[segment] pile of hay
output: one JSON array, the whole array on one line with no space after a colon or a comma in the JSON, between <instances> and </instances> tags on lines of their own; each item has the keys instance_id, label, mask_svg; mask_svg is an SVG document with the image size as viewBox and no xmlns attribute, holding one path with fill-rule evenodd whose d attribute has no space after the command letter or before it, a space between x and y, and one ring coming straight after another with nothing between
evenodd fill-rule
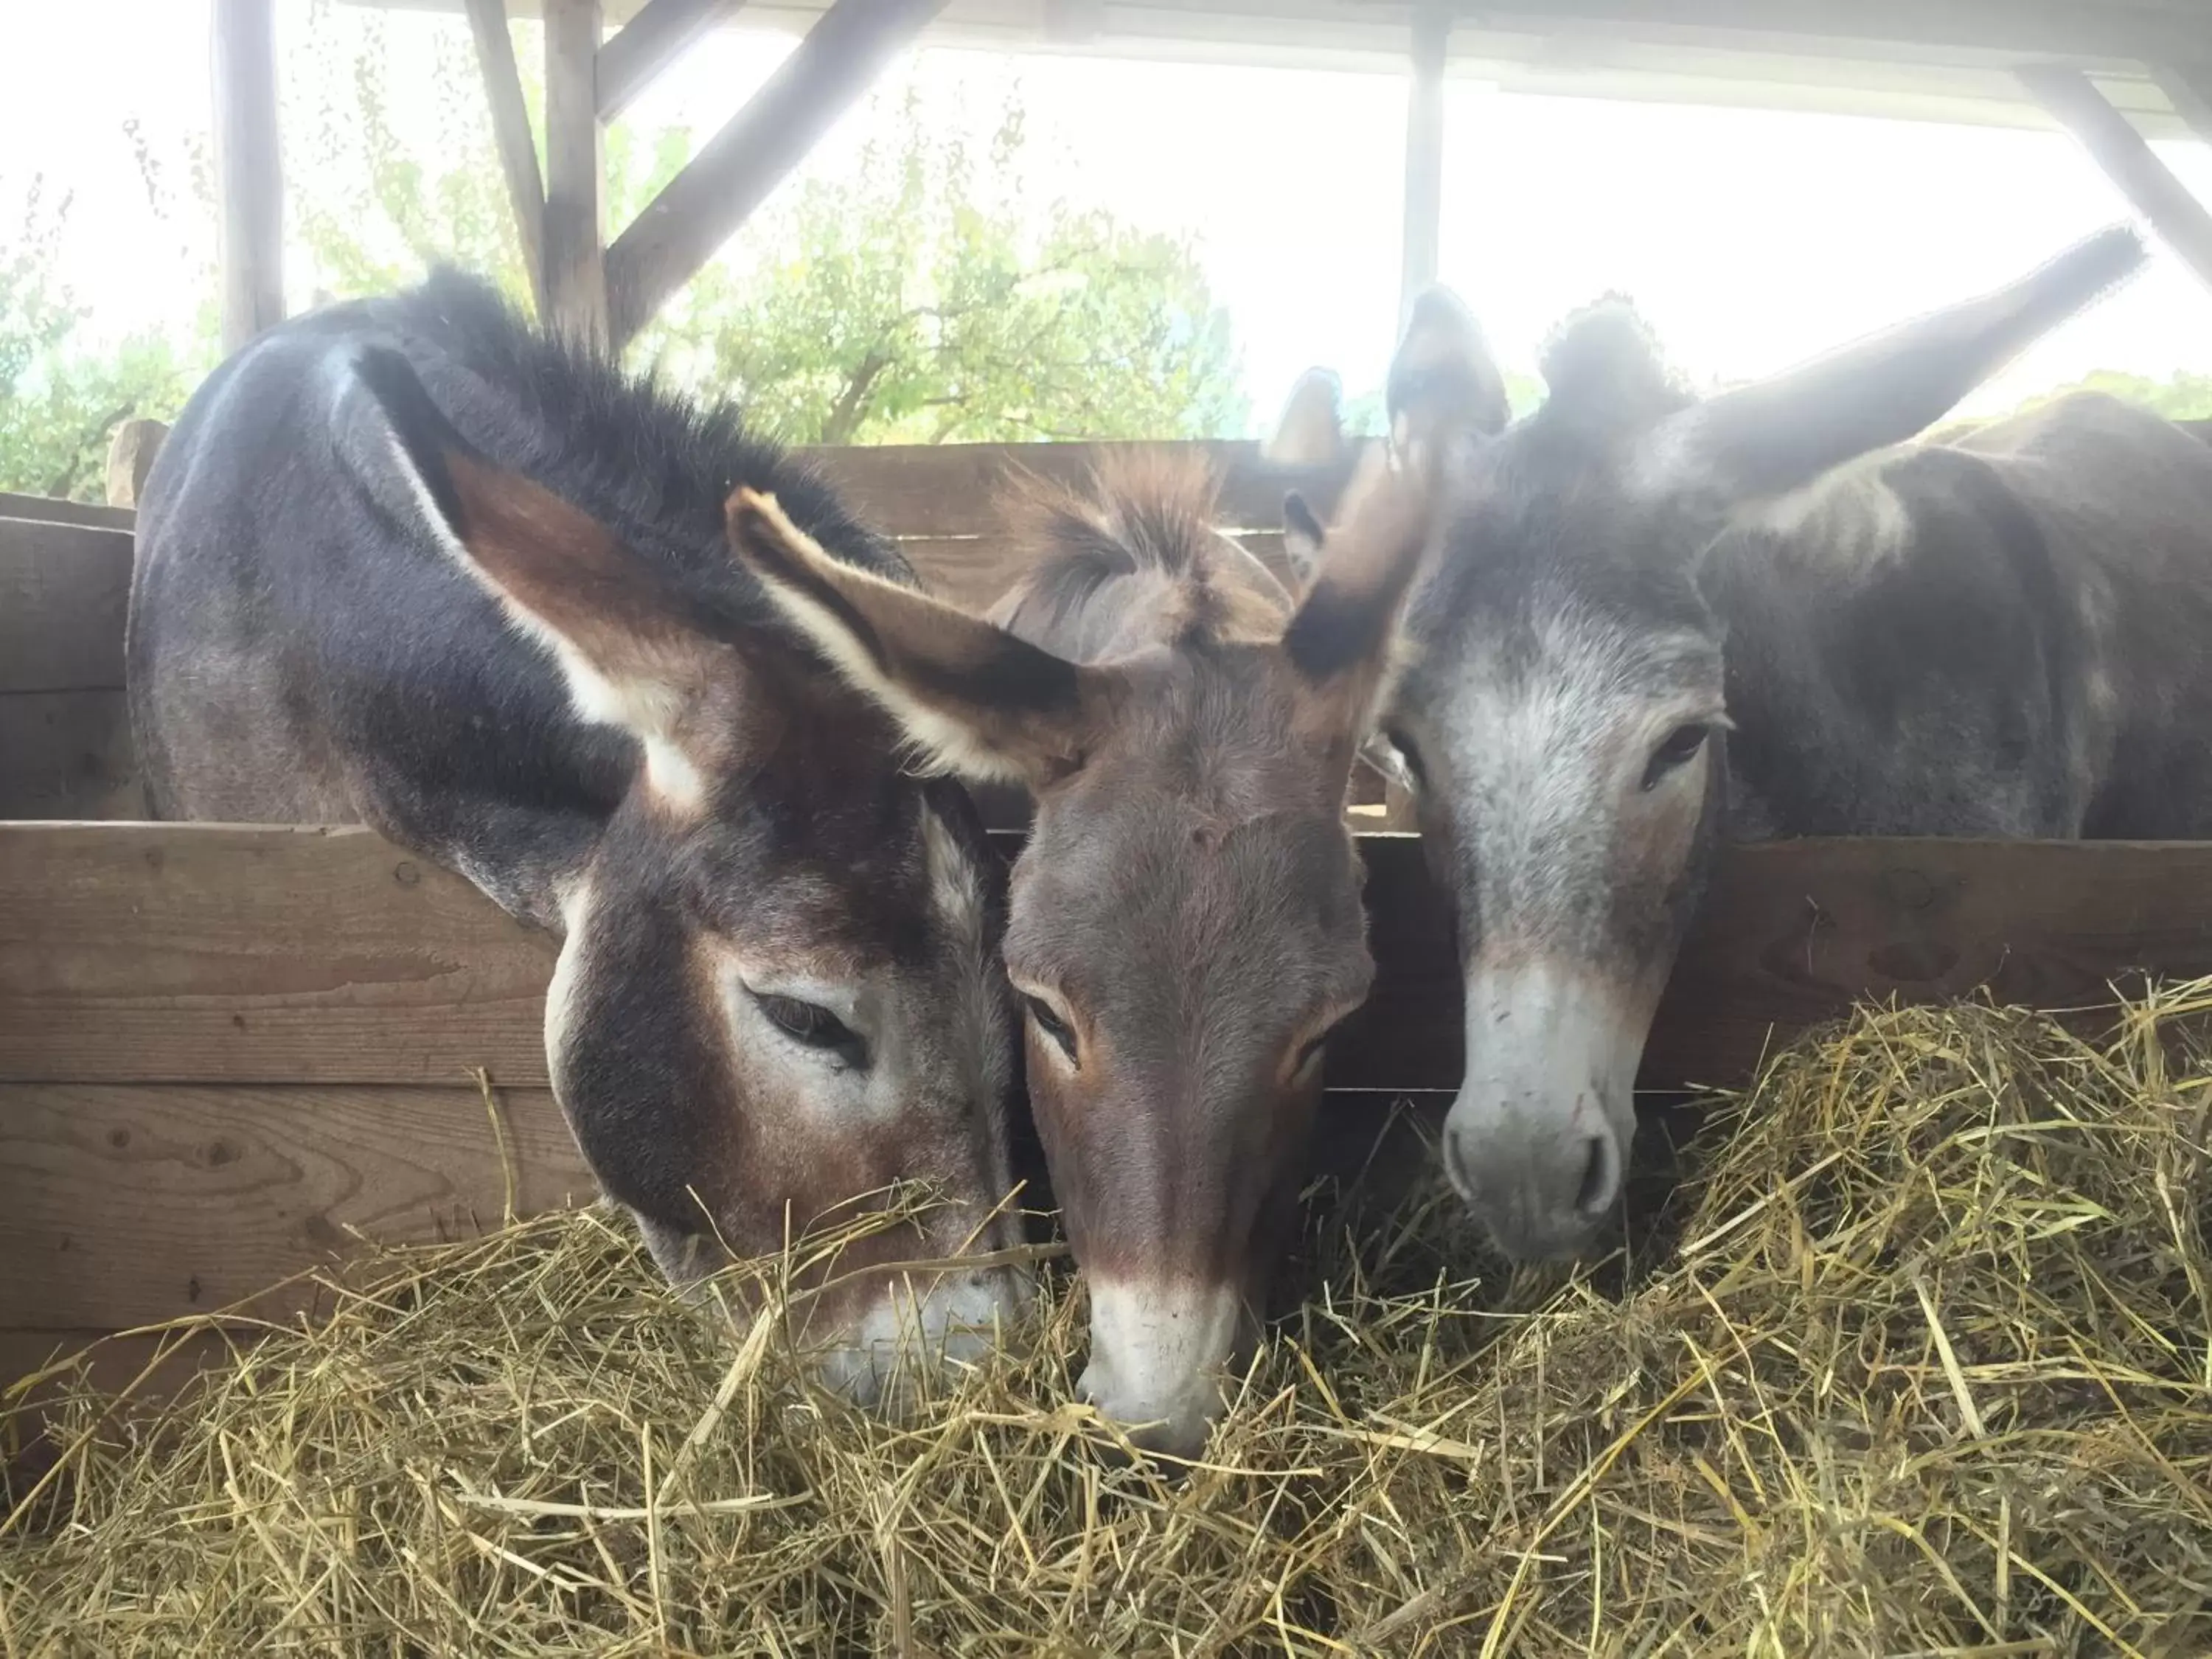
<instances>
[{"instance_id":1,"label":"pile of hay","mask_svg":"<svg viewBox=\"0 0 2212 1659\"><path fill-rule=\"evenodd\" d=\"M796 1382L776 1340L732 1346L671 1309L627 1231L591 1213L533 1221L471 1244L383 1256L322 1328L266 1340L179 1413L127 1430L89 1397L63 1412L64 1462L10 1515L0 1548L0 1636L12 1654L2200 1654L2212 1650L2212 1265L2205 1247L2209 1068L2172 1033L2212 1006L2211 987L2134 1009L2116 1046L2088 1047L2033 1016L1990 1009L1869 1013L1784 1055L1701 1137L1665 1231L1677 1242L1618 1296L1584 1279L1382 1288L1409 1261L1472 1262L1449 1205L1403 1214L1379 1237L1323 1250L1306 1310L1260 1357L1205 1462L1180 1486L1121 1462L1068 1391L1084 1338L1079 1295L1041 1306L1031 1346L964 1380L904 1425L866 1419Z\"/></svg>"}]
</instances>

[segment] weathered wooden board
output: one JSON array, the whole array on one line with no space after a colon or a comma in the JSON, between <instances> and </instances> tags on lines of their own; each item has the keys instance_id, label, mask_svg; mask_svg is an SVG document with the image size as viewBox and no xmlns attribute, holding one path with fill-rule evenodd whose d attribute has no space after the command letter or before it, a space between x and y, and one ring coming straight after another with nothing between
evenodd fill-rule
<instances>
[{"instance_id":1,"label":"weathered wooden board","mask_svg":"<svg viewBox=\"0 0 2212 1659\"><path fill-rule=\"evenodd\" d=\"M86 525L131 530L136 518L132 510L36 495L0 491L0 518L54 523Z\"/></svg>"},{"instance_id":2,"label":"weathered wooden board","mask_svg":"<svg viewBox=\"0 0 2212 1659\"><path fill-rule=\"evenodd\" d=\"M125 693L119 690L0 694L0 820L46 819L133 819L145 817Z\"/></svg>"},{"instance_id":3,"label":"weathered wooden board","mask_svg":"<svg viewBox=\"0 0 2212 1659\"><path fill-rule=\"evenodd\" d=\"M1856 1000L1939 1001L1987 991L1999 1000L2060 1011L2109 1005L2114 983L2212 975L2212 843L2003 842L1903 838L1809 840L1731 848L1722 854L1703 910L1677 964L1647 1047L1641 1085L1661 1090L1745 1082L1777 1040L1844 1012ZM1365 1013L1337 1048L1329 1077L1344 1086L1455 1087L1463 1060L1460 990L1448 915L1418 860L1418 840L1366 836L1370 927L1379 978Z\"/></svg>"},{"instance_id":4,"label":"weathered wooden board","mask_svg":"<svg viewBox=\"0 0 2212 1659\"><path fill-rule=\"evenodd\" d=\"M540 1000L554 953L550 939L514 924L464 883L361 831L133 824L55 826L0 825L0 1082L453 1085L480 1064L511 1087L544 1087ZM2110 981L2139 969L2171 976L2212 974L2212 845L1898 841L1786 842L1727 853L1656 1027L1647 1085L1740 1081L1775 1036L1842 1012L1857 997L1935 1000L1986 988L2008 1000L2060 1009L2106 1000ZM1460 1073L1459 975L1448 911L1429 879L1415 836L1363 836L1379 982L1365 1018L1339 1047L1329 1075L1335 1086L1383 1090L1455 1087Z\"/></svg>"},{"instance_id":5,"label":"weathered wooden board","mask_svg":"<svg viewBox=\"0 0 2212 1659\"><path fill-rule=\"evenodd\" d=\"M116 823L68 826L0 824L0 1081L458 1085L482 1066L503 1086L544 1087L541 1000L556 951L551 937L514 924L465 882L396 849L366 830Z\"/></svg>"},{"instance_id":6,"label":"weathered wooden board","mask_svg":"<svg viewBox=\"0 0 2212 1659\"><path fill-rule=\"evenodd\" d=\"M0 693L121 688L124 684L125 627L131 568L132 537L127 531L100 526L46 523L0 518Z\"/></svg>"},{"instance_id":7,"label":"weathered wooden board","mask_svg":"<svg viewBox=\"0 0 2212 1659\"><path fill-rule=\"evenodd\" d=\"M280 1089L0 1084L0 1327L117 1328L228 1306L350 1249L360 1237L392 1243L471 1235L503 1217L508 1175L487 1108L476 1088ZM498 1093L512 1164L516 1212L529 1213L596 1197L597 1188L549 1091L519 1089Z\"/></svg>"}]
</instances>

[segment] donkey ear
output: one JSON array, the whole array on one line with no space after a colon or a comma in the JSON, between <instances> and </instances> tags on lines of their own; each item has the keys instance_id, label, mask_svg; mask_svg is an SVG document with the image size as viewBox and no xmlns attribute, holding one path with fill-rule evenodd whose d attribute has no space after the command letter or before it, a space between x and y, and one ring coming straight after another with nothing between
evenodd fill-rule
<instances>
[{"instance_id":1,"label":"donkey ear","mask_svg":"<svg viewBox=\"0 0 2212 1659\"><path fill-rule=\"evenodd\" d=\"M1492 435L1505 427L1510 416L1504 378L1472 313L1449 289L1436 286L1417 299L1386 380L1385 398L1391 443L1402 453L1413 453L1455 434Z\"/></svg>"},{"instance_id":2,"label":"donkey ear","mask_svg":"<svg viewBox=\"0 0 2212 1659\"><path fill-rule=\"evenodd\" d=\"M1063 659L952 605L838 561L790 522L773 497L741 487L726 504L727 529L732 549L760 580L774 605L846 680L883 708L928 765L978 781L1003 781L1041 787L1081 767L1108 693L1106 672Z\"/></svg>"},{"instance_id":3,"label":"donkey ear","mask_svg":"<svg viewBox=\"0 0 2212 1659\"><path fill-rule=\"evenodd\" d=\"M1340 411L1341 385L1338 375L1325 368L1315 368L1304 372L1294 386L1272 435L1261 445L1261 457L1271 463L1288 466L1319 466L1334 464L1346 447Z\"/></svg>"},{"instance_id":4,"label":"donkey ear","mask_svg":"<svg viewBox=\"0 0 2212 1659\"><path fill-rule=\"evenodd\" d=\"M1431 540L1436 490L1431 472L1389 468L1378 450L1372 450L1350 486L1338 526L1331 532L1311 581L1282 637L1284 648L1300 676L1332 708L1337 729L1363 737L1390 676L1400 617L1413 579Z\"/></svg>"},{"instance_id":5,"label":"donkey ear","mask_svg":"<svg viewBox=\"0 0 2212 1659\"><path fill-rule=\"evenodd\" d=\"M517 628L551 650L582 718L626 728L644 744L648 778L665 793L688 798L699 787L698 734L689 717L706 693L736 672L734 648L714 635L714 623L593 518L520 473L498 467L469 445L436 406L404 358L380 348L358 357L355 372L385 416L395 464L446 553L498 601Z\"/></svg>"},{"instance_id":6,"label":"donkey ear","mask_svg":"<svg viewBox=\"0 0 2212 1659\"><path fill-rule=\"evenodd\" d=\"M1834 466L1920 433L2035 339L2134 273L2145 262L2144 246L2132 229L2117 226L2086 240L2003 289L1911 321L1781 376L1710 399L1662 422L1645 440L1641 459L1647 480L1663 492L1725 508L1772 498L1808 484Z\"/></svg>"}]
</instances>

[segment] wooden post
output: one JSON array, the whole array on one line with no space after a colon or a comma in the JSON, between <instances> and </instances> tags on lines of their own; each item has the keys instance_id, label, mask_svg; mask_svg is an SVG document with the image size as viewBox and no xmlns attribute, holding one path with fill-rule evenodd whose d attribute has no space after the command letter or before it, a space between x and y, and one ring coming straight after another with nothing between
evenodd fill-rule
<instances>
[{"instance_id":1,"label":"wooden post","mask_svg":"<svg viewBox=\"0 0 2212 1659\"><path fill-rule=\"evenodd\" d=\"M216 159L218 181L222 341L226 352L235 350L283 319L283 185L278 137L271 0L215 0L211 62Z\"/></svg>"},{"instance_id":2,"label":"wooden post","mask_svg":"<svg viewBox=\"0 0 2212 1659\"><path fill-rule=\"evenodd\" d=\"M2067 128L2130 203L2208 286L2212 288L2212 215L2161 162L2124 114L2112 106L2082 73L2070 68L2039 64L2016 71L2022 84L2060 124Z\"/></svg>"},{"instance_id":3,"label":"wooden post","mask_svg":"<svg viewBox=\"0 0 2212 1659\"><path fill-rule=\"evenodd\" d=\"M545 199L537 154L508 28L505 0L466 0L466 7L526 270L540 317L548 314L543 245Z\"/></svg>"},{"instance_id":4,"label":"wooden post","mask_svg":"<svg viewBox=\"0 0 2212 1659\"><path fill-rule=\"evenodd\" d=\"M2203 63L2168 64L2154 68L2152 77L2198 140L2212 145L2212 66Z\"/></svg>"},{"instance_id":5,"label":"wooden post","mask_svg":"<svg viewBox=\"0 0 2212 1659\"><path fill-rule=\"evenodd\" d=\"M676 62L701 33L725 21L742 5L743 0L648 0L615 35L599 49L597 72L598 113L602 123L612 122L659 73Z\"/></svg>"},{"instance_id":6,"label":"wooden post","mask_svg":"<svg viewBox=\"0 0 2212 1659\"><path fill-rule=\"evenodd\" d=\"M603 166L595 70L602 29L601 0L544 0L544 30L546 98L546 191L543 240L547 321L562 335L603 350L611 345L603 217Z\"/></svg>"},{"instance_id":7,"label":"wooden post","mask_svg":"<svg viewBox=\"0 0 2212 1659\"><path fill-rule=\"evenodd\" d=\"M693 275L778 184L894 54L941 9L945 0L835 0L798 47L739 112L720 129L620 236L606 255L606 289L612 302L612 339L618 349Z\"/></svg>"},{"instance_id":8,"label":"wooden post","mask_svg":"<svg viewBox=\"0 0 2212 1659\"><path fill-rule=\"evenodd\" d=\"M1450 28L1450 15L1437 0L1421 0L1413 15L1412 51L1413 77L1409 97L1405 167L1401 321L1402 325L1419 294L1435 283L1438 267L1444 118L1442 82Z\"/></svg>"},{"instance_id":9,"label":"wooden post","mask_svg":"<svg viewBox=\"0 0 2212 1659\"><path fill-rule=\"evenodd\" d=\"M112 434L106 465L106 495L108 506L134 509L138 506L147 477L169 428L162 421L136 417L121 422Z\"/></svg>"}]
</instances>

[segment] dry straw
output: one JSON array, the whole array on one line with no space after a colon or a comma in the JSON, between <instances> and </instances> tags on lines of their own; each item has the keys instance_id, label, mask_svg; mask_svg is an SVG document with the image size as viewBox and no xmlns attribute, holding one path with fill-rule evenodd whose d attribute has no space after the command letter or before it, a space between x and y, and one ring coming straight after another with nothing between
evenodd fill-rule
<instances>
[{"instance_id":1,"label":"dry straw","mask_svg":"<svg viewBox=\"0 0 2212 1659\"><path fill-rule=\"evenodd\" d=\"M141 1422L76 1388L54 1430L62 1458L0 1538L0 1632L10 1654L704 1654L2201 1655L2212 1650L2212 1266L2206 1251L2208 1068L2179 1034L2212 1006L2206 985L2136 1005L2112 1047L2086 1045L2034 1016L1990 1008L1871 1012L1782 1055L1752 1095L1717 1112L1631 1290L1589 1278L1480 1284L1449 1204L1413 1204L1353 1243L1319 1241L1305 1302L1252 1367L1205 1462L1177 1485L1124 1462L1067 1390L1084 1336L1079 1294L1043 1303L1013 1357L965 1376L902 1423L864 1418L800 1384L777 1326L741 1343L675 1313L625 1229L592 1212L528 1221L475 1243L375 1257L318 1328L269 1335L168 1414Z\"/></svg>"}]
</instances>

